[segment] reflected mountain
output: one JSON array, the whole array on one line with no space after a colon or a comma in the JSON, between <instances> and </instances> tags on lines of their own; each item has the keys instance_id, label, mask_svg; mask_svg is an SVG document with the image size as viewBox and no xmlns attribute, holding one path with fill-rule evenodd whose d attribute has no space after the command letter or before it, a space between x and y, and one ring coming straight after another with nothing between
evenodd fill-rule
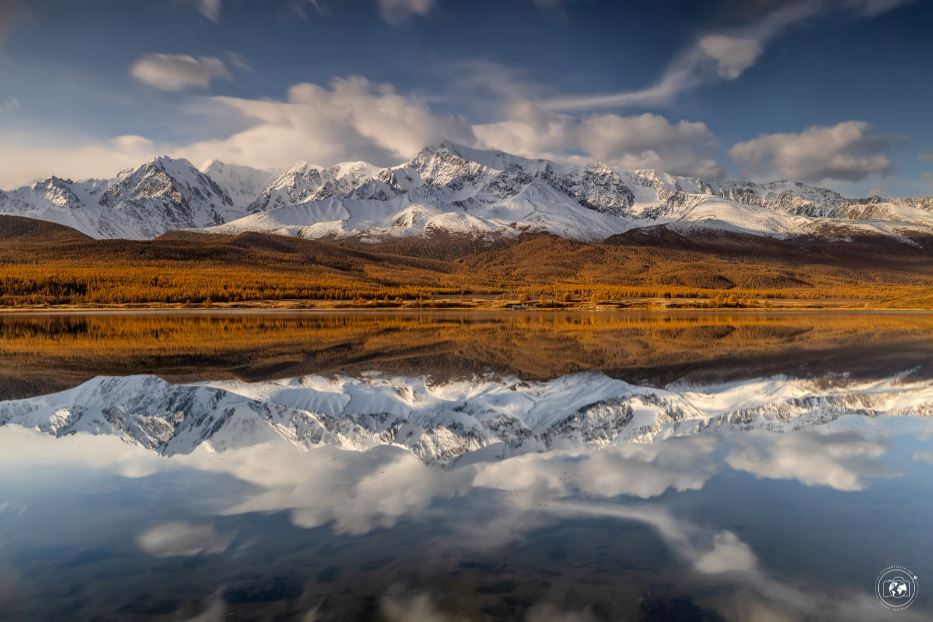
<instances>
[{"instance_id":1,"label":"reflected mountain","mask_svg":"<svg viewBox=\"0 0 933 622\"><path fill-rule=\"evenodd\" d=\"M903 564L924 578L933 572L933 316L901 314L301 314L147 314L0 316L0 620L257 620L427 622L515 620L519 622L877 620L888 614L873 594L874 580L887 565ZM915 603L896 617L911 622L933 617L923 586Z\"/></svg>"},{"instance_id":2,"label":"reflected mountain","mask_svg":"<svg viewBox=\"0 0 933 622\"><path fill-rule=\"evenodd\" d=\"M216 381L198 384L173 384L154 376L98 377L69 390L51 395L0 402L0 423L33 428L58 436L80 433L109 434L167 456L190 453L203 444L217 452L267 443L306 448L322 444L361 452L384 444L404 448L428 463L448 464L460 460L496 460L525 453L572 448L601 448L626 442L651 443L664 438L736 431L782 432L812 428L840 428L852 417L933 417L933 380L916 378L912 369L880 379L858 379L843 375L804 380L780 375L707 386L679 382L660 388L635 385L595 372L584 372L547 381L526 381L516 377L486 376L440 382L428 377L390 376L376 371L353 376L309 376L265 382Z\"/></svg>"}]
</instances>

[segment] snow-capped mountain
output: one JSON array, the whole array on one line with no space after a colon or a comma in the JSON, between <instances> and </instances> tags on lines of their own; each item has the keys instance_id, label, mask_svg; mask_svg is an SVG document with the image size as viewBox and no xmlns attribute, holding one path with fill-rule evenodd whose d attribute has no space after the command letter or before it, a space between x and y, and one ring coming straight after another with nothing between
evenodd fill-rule
<instances>
[{"instance_id":1,"label":"snow-capped mountain","mask_svg":"<svg viewBox=\"0 0 933 622\"><path fill-rule=\"evenodd\" d=\"M540 231L580 240L596 241L639 227L666 225L678 230L713 229L772 236L823 235L841 238L857 233L899 236L914 233L933 234L933 198L849 199L830 190L792 182L714 181L673 176L650 170L625 170L597 163L569 164L523 158L498 151L483 151L445 142L422 150L409 162L383 169L359 161L325 168L299 162L279 174L212 161L199 172L186 161L161 157L111 179L76 183L56 177L0 195L0 214L14 214L66 224L94 237L152 238L173 228L202 229L222 233L261 232L307 237L350 237L419 236L436 230L486 236Z\"/></svg>"},{"instance_id":2,"label":"snow-capped mountain","mask_svg":"<svg viewBox=\"0 0 933 622\"><path fill-rule=\"evenodd\" d=\"M579 240L599 240L634 228L664 224L680 229L711 228L782 237L794 235L843 235L856 232L895 235L906 232L933 233L933 199L851 200L829 190L786 181L767 183L712 181L666 175L649 170L626 171L597 163L567 165L544 160L533 160L495 151L481 151L446 142L423 150L406 164L381 170L358 162L321 170L301 162L274 181L251 207L252 215L212 229L219 232L259 231L306 237L342 236L413 236L437 230L486 235L544 231Z\"/></svg>"},{"instance_id":3,"label":"snow-capped mountain","mask_svg":"<svg viewBox=\"0 0 933 622\"><path fill-rule=\"evenodd\" d=\"M353 197L358 188L378 174L379 168L364 162L353 162L345 163L329 168L318 167L304 162L298 162L279 175L254 195L250 208L252 212L264 211L338 196L345 197ZM382 197L387 200L390 196L386 194Z\"/></svg>"},{"instance_id":4,"label":"snow-capped mountain","mask_svg":"<svg viewBox=\"0 0 933 622\"><path fill-rule=\"evenodd\" d=\"M208 176L198 170L186 160L160 157L151 160L136 168L122 171L113 180L93 180L78 182L54 177L0 195L0 214L9 214L45 220L65 225L97 238L151 239L171 230L199 228L220 224L245 213L237 210L229 196Z\"/></svg>"},{"instance_id":5,"label":"snow-capped mountain","mask_svg":"<svg viewBox=\"0 0 933 622\"><path fill-rule=\"evenodd\" d=\"M199 170L218 185L226 196L230 198L235 211L232 216L241 216L276 174L275 170L261 170L245 166L225 163L218 160L213 160L206 163Z\"/></svg>"},{"instance_id":6,"label":"snow-capped mountain","mask_svg":"<svg viewBox=\"0 0 933 622\"><path fill-rule=\"evenodd\" d=\"M712 386L671 385L661 388L634 385L596 373L581 373L545 382L525 382L513 377L485 377L435 384L425 377L395 377L372 373L357 378L310 376L256 383L230 381L175 385L153 376L99 377L61 393L0 403L0 424L16 424L59 436L76 433L110 434L165 455L187 453L204 444L217 451L270 442L305 448L323 443L350 450L364 450L384 444L407 448L426 462L446 464L468 455L472 459L497 459L524 453L580 447L600 448L619 442L650 443L662 438L726 431L768 430L777 432L827 425L844 416L933 416L933 380L912 380L902 375L867 382L842 376L813 380L774 376Z\"/></svg>"}]
</instances>

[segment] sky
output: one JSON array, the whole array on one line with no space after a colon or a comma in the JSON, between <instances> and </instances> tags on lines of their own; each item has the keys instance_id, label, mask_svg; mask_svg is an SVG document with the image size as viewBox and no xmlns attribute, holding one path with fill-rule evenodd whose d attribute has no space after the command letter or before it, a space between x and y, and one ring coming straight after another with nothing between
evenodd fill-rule
<instances>
[{"instance_id":1,"label":"sky","mask_svg":"<svg viewBox=\"0 0 933 622\"><path fill-rule=\"evenodd\" d=\"M324 166L354 159L391 166L442 140L561 161L597 160L626 168L650 168L687 176L797 180L829 187L849 195L933 195L933 0L737 0L636 2L579 0L0 0L0 188L10 188L52 175L74 178L107 177L159 154L186 157L198 166L211 159L263 168L283 168L301 160Z\"/></svg>"}]
</instances>

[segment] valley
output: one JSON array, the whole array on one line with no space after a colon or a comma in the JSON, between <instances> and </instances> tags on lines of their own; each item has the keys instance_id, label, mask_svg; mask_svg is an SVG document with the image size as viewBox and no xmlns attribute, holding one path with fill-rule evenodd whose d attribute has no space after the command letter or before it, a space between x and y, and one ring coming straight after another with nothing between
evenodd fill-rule
<instances>
[{"instance_id":1,"label":"valley","mask_svg":"<svg viewBox=\"0 0 933 622\"><path fill-rule=\"evenodd\" d=\"M933 236L915 236L910 244L868 236L841 243L815 238L774 239L735 234L688 236L663 228L633 231L596 243L571 240L544 233L492 239L447 234L387 240L377 243L353 239L312 240L258 233L228 235L185 232L169 233L151 241L95 240L59 225L10 216L0 218L0 305L17 309L240 307L303 308L538 308L542 309L605 308L790 308L933 309Z\"/></svg>"}]
</instances>

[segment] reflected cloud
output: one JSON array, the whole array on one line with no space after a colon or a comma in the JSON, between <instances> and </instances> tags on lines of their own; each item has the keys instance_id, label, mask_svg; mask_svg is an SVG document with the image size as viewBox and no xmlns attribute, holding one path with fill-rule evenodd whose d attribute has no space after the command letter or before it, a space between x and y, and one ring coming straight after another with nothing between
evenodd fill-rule
<instances>
[{"instance_id":1,"label":"reflected cloud","mask_svg":"<svg viewBox=\"0 0 933 622\"><path fill-rule=\"evenodd\" d=\"M694 580L703 586L724 592L726 597L713 597L717 609L728 619L747 620L754 622L790 621L806 619L847 621L852 620L876 619L883 611L873 593L834 589L828 585L822 585L816 590L811 586L776 577L763 569L754 551L732 531L707 528L677 517L661 506L653 505L634 506L575 502L553 504L550 509L558 514L577 516L595 516L642 522L654 529L671 552L685 560L698 576ZM924 612L906 609L904 618L912 622L929 619Z\"/></svg>"},{"instance_id":2,"label":"reflected cloud","mask_svg":"<svg viewBox=\"0 0 933 622\"><path fill-rule=\"evenodd\" d=\"M461 622L472 619L456 612L450 613L445 611L431 594L423 591L405 591L398 587L389 590L380 600L380 615L388 622ZM563 610L555 604L544 601L532 605L521 619L527 622L596 622L597 618L589 610L571 611Z\"/></svg>"},{"instance_id":3,"label":"reflected cloud","mask_svg":"<svg viewBox=\"0 0 933 622\"><path fill-rule=\"evenodd\" d=\"M895 475L884 468L883 458L892 444L876 430L872 436L849 430L728 433L655 439L653 443L614 442L603 448L571 448L444 467L427 464L403 447L381 446L351 452L323 444L302 450L270 441L217 452L204 444L189 454L161 457L112 437L77 434L58 439L34 430L8 426L0 428L0 468L13 467L43 485L70 486L75 479L136 476L140 487L158 486L159 474L170 467L183 476L200 475L199 481L211 486L215 477L245 484L227 488L211 511L233 522L284 510L297 528L326 528L312 537L357 547L377 539L418 535L426 551L455 560L465 552L495 556L498 549L547 536L549 529L590 518L637 522L651 528L675 562L658 561L658 572L669 572L687 593L705 595L695 606L705 609L713 606L729 620L866 619L878 612L874 596L839 589L817 594L803 580L777 575L758 544L764 524L747 533L734 525L706 523L723 517L690 514L691 500L719 489L707 483L729 467L766 479L788 479L804 485L851 491L866 490L869 478ZM185 498L178 509L178 518L132 531L133 544L148 555L165 558L210 557L220 561L236 556L235 531L223 532L198 508L198 519L185 516ZM375 602L385 620L415 621L454 620L446 602L427 591L409 592L396 589ZM525 603L517 618L532 621L588 622L599 617L586 610L562 609L558 600ZM236 607L217 598L195 619L204 622L229 616ZM309 621L325 614L307 606L319 601L313 589L299 606ZM0 586L0 597L15 597L9 582ZM4 512L18 506L14 496ZM908 611L905 620L923 619Z\"/></svg>"},{"instance_id":4,"label":"reflected cloud","mask_svg":"<svg viewBox=\"0 0 933 622\"><path fill-rule=\"evenodd\" d=\"M913 454L913 459L916 461L920 461L929 463L933 465L933 451L918 451Z\"/></svg>"},{"instance_id":5,"label":"reflected cloud","mask_svg":"<svg viewBox=\"0 0 933 622\"><path fill-rule=\"evenodd\" d=\"M63 442L56 438L18 425L0 426L0 471L15 472L27 464L31 470L48 471L66 469L78 474L81 470L100 471L118 474L125 477L138 478L146 477L166 468L170 468L171 464L156 454L144 451L115 437L85 434L75 435Z\"/></svg>"},{"instance_id":6,"label":"reflected cloud","mask_svg":"<svg viewBox=\"0 0 933 622\"><path fill-rule=\"evenodd\" d=\"M380 613L389 622L450 622L453 618L446 615L438 608L431 596L425 593L419 593L407 594L398 590L391 591L382 598L380 604Z\"/></svg>"},{"instance_id":7,"label":"reflected cloud","mask_svg":"<svg viewBox=\"0 0 933 622\"><path fill-rule=\"evenodd\" d=\"M712 548L698 557L695 561L696 570L705 574L716 574L739 571L749 571L755 568L757 561L750 548L733 533L729 531L723 531L714 535Z\"/></svg>"},{"instance_id":8,"label":"reflected cloud","mask_svg":"<svg viewBox=\"0 0 933 622\"><path fill-rule=\"evenodd\" d=\"M718 574L739 572L748 573L756 568L757 560L749 547L730 531L709 533L687 521L676 517L660 505L631 505L579 502L556 502L549 507L550 511L563 516L595 516L642 522L654 529L673 553L687 561L698 572L704 574Z\"/></svg>"},{"instance_id":9,"label":"reflected cloud","mask_svg":"<svg viewBox=\"0 0 933 622\"><path fill-rule=\"evenodd\" d=\"M719 467L712 457L721 440L713 436L679 438L651 444L622 444L611 446L597 452L555 452L522 456L498 463L488 463L480 466L474 485L509 491L516 491L536 488L545 489L557 496L579 493L602 497L612 497L625 494L646 499L659 496L670 489L681 491L700 489Z\"/></svg>"},{"instance_id":10,"label":"reflected cloud","mask_svg":"<svg viewBox=\"0 0 933 622\"><path fill-rule=\"evenodd\" d=\"M186 619L184 622L222 622L228 619L226 608L220 593L215 593L210 599L208 608L202 612L192 617Z\"/></svg>"},{"instance_id":11,"label":"reflected cloud","mask_svg":"<svg viewBox=\"0 0 933 622\"><path fill-rule=\"evenodd\" d=\"M308 621L363 616L407 622L458 620L476 613L532 622L582 622L677 609L739 621L874 619L880 606L858 576L827 576L820 556L838 554L848 564L874 565L873 556L891 550L891 542L859 542L865 533L838 525L876 521L893 487L871 485L875 477L900 477L898 491L926 476L933 453L920 441L933 429L933 387L923 347L908 357L874 358L869 373L828 373L826 364L793 363L813 376L795 378L780 361L757 367L741 356L725 357L704 377L697 354L741 353L743 343L788 344L796 357L816 332L811 325L713 326L702 316L665 322L645 333L642 319L628 333L621 318L595 332L589 322L540 323L532 348L502 347L500 371L473 375L486 347L522 331L473 330L457 321L438 335L435 321L425 322L425 339L400 339L412 326L361 330L341 322L304 338L243 322L225 340L240 343L263 331L304 348L313 341L320 357L312 364L267 336L250 346L266 352L252 381L278 374L288 377L253 382L211 373L171 382L157 375L98 377L59 393L0 403L0 522L12 527L0 532L0 609L27 603L25 619L54 619L34 592L70 604L72 584L86 591L74 617L146 617L171 608L174 617L207 622L264 613ZM903 513L872 524L904 530L901 545L923 529L929 503L904 497ZM736 487L759 494L781 491L781 505L733 509ZM653 371L630 382L588 368L634 370L640 364ZM429 373L429 361L450 357L462 373ZM168 598L145 592L150 577L178 590ZM691 352L687 359L660 346L666 339ZM924 324L902 334L905 341L925 339ZM908 456L919 462L899 473L889 467ZM67 512L74 520L63 531L55 511ZM898 615L905 620L924 619L919 607ZM250 356L232 353L225 365L234 368ZM410 365L405 348L430 355ZM167 326L154 320L147 330L163 336ZM566 351L591 352L578 360L557 356ZM864 325L845 326L847 344ZM23 353L36 334L24 326ZM445 349L431 344L461 332ZM97 330L93 321L65 333ZM398 362L386 369L374 351ZM222 342L223 324L206 334ZM471 611L454 594L469 594ZM808 543L825 543L826 549L804 550Z\"/></svg>"},{"instance_id":12,"label":"reflected cloud","mask_svg":"<svg viewBox=\"0 0 933 622\"><path fill-rule=\"evenodd\" d=\"M141 533L137 540L139 547L146 552L157 557L186 557L204 554L216 554L224 552L230 545L234 537L232 533L218 534L212 525L175 521L157 525Z\"/></svg>"},{"instance_id":13,"label":"reflected cloud","mask_svg":"<svg viewBox=\"0 0 933 622\"><path fill-rule=\"evenodd\" d=\"M812 431L802 431L777 437L760 434L750 434L739 436L736 440L738 446L727 455L726 462L734 469L749 472L760 478L779 479L794 479L807 486L824 486L843 491L859 491L864 489L867 479L890 476L894 473L879 461L886 451L883 441L867 439L857 432L837 432L823 433Z\"/></svg>"},{"instance_id":14,"label":"reflected cloud","mask_svg":"<svg viewBox=\"0 0 933 622\"><path fill-rule=\"evenodd\" d=\"M282 451L274 445L264 445L224 452L221 459L212 452L200 450L179 460L196 469L229 474L256 486L257 492L237 500L224 511L228 514L289 510L294 524L308 529L332 522L337 533L362 534L378 527L392 527L402 518L417 515L426 509L435 498L461 495L468 491L474 475L471 469L447 471L426 465L411 454L396 448L383 447L364 452L348 452L326 447L304 452Z\"/></svg>"}]
</instances>

